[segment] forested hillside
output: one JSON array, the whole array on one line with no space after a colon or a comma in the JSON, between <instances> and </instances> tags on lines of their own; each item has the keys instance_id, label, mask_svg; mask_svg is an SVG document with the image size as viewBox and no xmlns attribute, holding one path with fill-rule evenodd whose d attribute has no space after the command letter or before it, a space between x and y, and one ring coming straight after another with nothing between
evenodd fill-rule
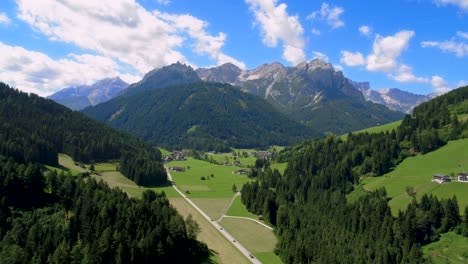
<instances>
[{"instance_id":1,"label":"forested hillside","mask_svg":"<svg viewBox=\"0 0 468 264\"><path fill-rule=\"evenodd\" d=\"M41 166L30 164L20 164L9 158L0 155L0 263L170 263L200 263L208 257L207 246L196 241L197 225L192 219L184 220L169 203L165 195L147 191L143 195L143 199L131 199L123 192L117 189L112 190L107 186L90 178L85 179L62 174L58 175L52 171L43 176L44 171Z\"/></svg>"},{"instance_id":2,"label":"forested hillside","mask_svg":"<svg viewBox=\"0 0 468 264\"><path fill-rule=\"evenodd\" d=\"M164 193L158 194L151 191L144 192L142 199L129 198L122 190L111 189L102 182L98 183L86 173L74 176L48 169L42 164L57 166L57 153L64 152L83 162L120 159L120 170L126 175L139 183L153 185L165 182L166 178L160 162L160 152L149 148L141 142L46 99L19 92L0 82L0 263L198 263L207 259L209 252L207 246L197 241L198 226L190 216L185 221L170 204Z\"/></svg>"},{"instance_id":3,"label":"forested hillside","mask_svg":"<svg viewBox=\"0 0 468 264\"><path fill-rule=\"evenodd\" d=\"M352 203L348 203L346 196L353 188L361 175L382 175L390 170L407 156L434 150L443 145L449 140L468 137L468 122L459 119L457 115L468 113L464 106L468 97L468 87L463 87L415 108L413 116L406 116L397 130L390 133L367 134L369 133L349 134L346 140L331 136L297 146L279 157L290 160L283 176L266 168L265 173L259 173L258 181L244 185L242 192L242 200L249 210L257 214L261 214L276 227L275 231L279 239L278 250L280 257L287 263L420 263L425 262L420 251L421 246L437 240L441 233L453 230L468 236L468 216L461 218L456 198L441 200L431 196L424 196L419 202L415 200L404 212L400 212L396 218L392 216L385 190L380 190L366 195Z\"/></svg>"},{"instance_id":4,"label":"forested hillside","mask_svg":"<svg viewBox=\"0 0 468 264\"><path fill-rule=\"evenodd\" d=\"M317 132L295 121L291 120L276 110L264 100L255 96L242 92L228 84L210 83L203 83L199 83L168 87L128 96L119 97L94 107L87 108L82 112L91 117L139 137L152 144L169 148L190 148L206 150L226 151L231 147L247 148L254 147L267 147L271 145L285 145L298 142L307 138L313 138L321 135Z\"/></svg>"},{"instance_id":5,"label":"forested hillside","mask_svg":"<svg viewBox=\"0 0 468 264\"><path fill-rule=\"evenodd\" d=\"M150 148L140 141L125 134L93 120L78 112L73 111L48 99L42 98L34 94L27 94L11 88L7 84L0 83L0 154L9 157L20 163L36 162L54 166L58 165L58 153L65 153L77 161L86 163L113 160L120 160L120 169L124 175L142 185L158 185L166 182L166 176L161 163L161 155L157 149Z\"/></svg>"}]
</instances>

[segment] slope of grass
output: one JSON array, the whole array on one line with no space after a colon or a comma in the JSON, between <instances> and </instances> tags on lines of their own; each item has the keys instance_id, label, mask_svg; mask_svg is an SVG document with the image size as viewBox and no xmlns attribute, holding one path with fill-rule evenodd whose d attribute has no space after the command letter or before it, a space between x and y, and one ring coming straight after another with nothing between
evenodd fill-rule
<instances>
[{"instance_id":1,"label":"slope of grass","mask_svg":"<svg viewBox=\"0 0 468 264\"><path fill-rule=\"evenodd\" d=\"M65 168L66 168L72 172L72 174L77 173L87 172L87 169L76 165L75 164L71 157L65 154L60 153L58 156L59 160L59 164Z\"/></svg>"},{"instance_id":2,"label":"slope of grass","mask_svg":"<svg viewBox=\"0 0 468 264\"><path fill-rule=\"evenodd\" d=\"M365 190L375 190L381 187L385 187L388 194L392 199L389 203L394 213L400 209L404 209L411 200L404 190L408 186L412 186L416 191L416 198L420 198L424 193L431 193L439 197L444 198L451 197L456 194L462 212L465 206L468 206L468 183L462 183L454 182L442 184L438 184L431 182L433 175L437 173L454 174L464 171L468 171L468 139L461 139L463 140L451 141L445 146L433 152L423 155L407 158L391 172L381 177L369 178L365 179L361 182Z\"/></svg>"},{"instance_id":3,"label":"slope of grass","mask_svg":"<svg viewBox=\"0 0 468 264\"><path fill-rule=\"evenodd\" d=\"M178 187L184 192L189 191L188 197L193 198L232 198L233 194L232 187L234 183L238 189L242 188L243 184L250 181L246 175L240 175L232 173L233 171L241 169L240 167L232 166L222 166L199 160L189 158L184 161L174 161L167 164L168 167L177 166L186 168L185 172L180 172L172 171L170 172ZM203 176L206 180L201 180ZM212 173L214 177L211 176Z\"/></svg>"},{"instance_id":4,"label":"slope of grass","mask_svg":"<svg viewBox=\"0 0 468 264\"><path fill-rule=\"evenodd\" d=\"M227 212L226 211L226 215L233 216L239 216L246 217L254 219L258 219L258 216L248 211L245 205L242 203L241 198L240 196L236 196L231 206Z\"/></svg>"},{"instance_id":5,"label":"slope of grass","mask_svg":"<svg viewBox=\"0 0 468 264\"><path fill-rule=\"evenodd\" d=\"M354 133L366 133L364 132L372 133L389 132L393 129L395 129L401 124L401 120L397 121L382 125L378 126L372 127L365 129L353 132ZM349 134L345 134L340 137L343 139L347 139L347 135Z\"/></svg>"},{"instance_id":6,"label":"slope of grass","mask_svg":"<svg viewBox=\"0 0 468 264\"><path fill-rule=\"evenodd\" d=\"M425 257L431 261L430 263L436 264L463 263L468 263L468 238L451 232L442 235L439 241L430 244L423 247L422 250Z\"/></svg>"},{"instance_id":7,"label":"slope of grass","mask_svg":"<svg viewBox=\"0 0 468 264\"><path fill-rule=\"evenodd\" d=\"M284 172L287 166L287 162L283 162L285 163L275 163L270 165L270 166L272 170L276 169L282 174L284 174Z\"/></svg>"}]
</instances>

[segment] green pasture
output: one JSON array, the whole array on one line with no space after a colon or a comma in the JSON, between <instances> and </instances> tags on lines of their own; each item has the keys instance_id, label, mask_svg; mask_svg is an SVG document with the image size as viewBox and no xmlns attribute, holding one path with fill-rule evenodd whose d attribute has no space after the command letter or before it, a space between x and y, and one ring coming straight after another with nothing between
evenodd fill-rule
<instances>
[{"instance_id":1,"label":"green pasture","mask_svg":"<svg viewBox=\"0 0 468 264\"><path fill-rule=\"evenodd\" d=\"M283 263L280 258L280 257L275 254L272 252L257 252L259 253L255 253L255 255L259 261L260 260L262 263L269 264L281 264Z\"/></svg>"},{"instance_id":2,"label":"green pasture","mask_svg":"<svg viewBox=\"0 0 468 264\"><path fill-rule=\"evenodd\" d=\"M162 148L158 148L162 155L163 156L168 156L172 153L171 152L167 150Z\"/></svg>"},{"instance_id":3,"label":"green pasture","mask_svg":"<svg viewBox=\"0 0 468 264\"><path fill-rule=\"evenodd\" d=\"M285 169L286 171L287 163L288 162L283 162L285 163L275 163L270 165L270 167L272 170L277 169L283 176Z\"/></svg>"},{"instance_id":4,"label":"green pasture","mask_svg":"<svg viewBox=\"0 0 468 264\"><path fill-rule=\"evenodd\" d=\"M211 219L216 220L220 218L226 210L229 205L231 198L192 198L191 200L207 214Z\"/></svg>"},{"instance_id":5,"label":"green pasture","mask_svg":"<svg viewBox=\"0 0 468 264\"><path fill-rule=\"evenodd\" d=\"M414 187L416 194L416 198L420 198L424 194L429 193L441 198L448 198L456 194L461 212L468 204L468 183L450 182L451 183L437 184L432 182L432 177L434 174L441 173L449 175L465 171L468 171L468 139L463 139L450 142L445 146L433 152L422 155L407 158L391 172L381 177L367 177L360 182L365 190L375 190L381 187L385 187L388 195L393 198L388 202L395 214L399 209L404 209L410 203L411 199L406 193L405 189L408 185Z\"/></svg>"},{"instance_id":6,"label":"green pasture","mask_svg":"<svg viewBox=\"0 0 468 264\"><path fill-rule=\"evenodd\" d=\"M234 156L232 152L230 153L218 153L214 154L210 153L207 153L208 158L213 160L220 164L225 163L229 163L233 164L236 160L239 161L242 167L254 166L256 158L249 153L246 157L242 156L242 154L239 156Z\"/></svg>"},{"instance_id":7,"label":"green pasture","mask_svg":"<svg viewBox=\"0 0 468 264\"><path fill-rule=\"evenodd\" d=\"M468 238L451 232L442 235L439 241L430 244L423 247L422 250L424 255L431 263L436 264L445 264L468 263Z\"/></svg>"},{"instance_id":8,"label":"green pasture","mask_svg":"<svg viewBox=\"0 0 468 264\"><path fill-rule=\"evenodd\" d=\"M112 171L116 171L116 169L117 163L111 162L107 163L97 163L94 165L96 173L97 172L103 172Z\"/></svg>"},{"instance_id":9,"label":"green pasture","mask_svg":"<svg viewBox=\"0 0 468 264\"><path fill-rule=\"evenodd\" d=\"M188 197L193 198L231 198L234 194L232 190L232 185L235 184L239 190L241 189L244 183L251 181L246 175L241 175L235 174L232 172L241 169L240 167L218 165L203 161L189 158L184 161L174 161L170 162L165 166L169 167L176 166L185 168L185 172L169 171L179 189L183 192L189 191ZM201 179L204 176L205 180ZM214 177L210 176L213 174Z\"/></svg>"},{"instance_id":10,"label":"green pasture","mask_svg":"<svg viewBox=\"0 0 468 264\"><path fill-rule=\"evenodd\" d=\"M86 169L76 165L71 157L65 154L59 153L61 154L58 155L60 167L61 166L71 171L73 175L89 171Z\"/></svg>"},{"instance_id":11,"label":"green pasture","mask_svg":"<svg viewBox=\"0 0 468 264\"><path fill-rule=\"evenodd\" d=\"M247 248L254 254L259 253L273 252L277 242L277 239L274 234L273 231L266 228L253 221L247 219L235 218L223 218L219 223L243 245Z\"/></svg>"},{"instance_id":12,"label":"green pasture","mask_svg":"<svg viewBox=\"0 0 468 264\"><path fill-rule=\"evenodd\" d=\"M391 132L391 130L395 129L400 125L402 121L400 120L398 121L397 121L382 125L369 128L353 132L353 134L358 133L364 133L366 132L371 133L390 132ZM342 139L347 139L348 133L341 136Z\"/></svg>"},{"instance_id":13,"label":"green pasture","mask_svg":"<svg viewBox=\"0 0 468 264\"><path fill-rule=\"evenodd\" d=\"M241 198L240 196L236 196L231 206L227 212L226 211L226 215L233 216L237 216L246 217L254 219L258 219L258 216L248 211L245 205L242 203Z\"/></svg>"}]
</instances>

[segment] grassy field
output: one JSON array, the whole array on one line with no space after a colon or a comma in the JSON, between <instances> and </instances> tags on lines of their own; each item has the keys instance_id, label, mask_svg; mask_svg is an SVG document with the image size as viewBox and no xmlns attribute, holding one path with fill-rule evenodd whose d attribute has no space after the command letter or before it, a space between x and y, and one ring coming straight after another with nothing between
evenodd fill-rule
<instances>
[{"instance_id":1,"label":"grassy field","mask_svg":"<svg viewBox=\"0 0 468 264\"><path fill-rule=\"evenodd\" d=\"M177 166L186 168L185 172L170 171L171 174L178 187L184 192L189 191L188 197L193 198L231 198L233 195L232 187L234 183L238 189L241 189L244 183L251 181L246 175L233 174L232 172L241 168L233 166L227 166L217 165L207 162L190 158L184 161L172 161L167 164L168 167ZM205 176L206 180L200 178ZM212 173L215 177L210 177Z\"/></svg>"},{"instance_id":2,"label":"grassy field","mask_svg":"<svg viewBox=\"0 0 468 264\"><path fill-rule=\"evenodd\" d=\"M71 171L73 176L74 175L84 172L87 172L87 169L79 166L75 165L73 160L72 159L72 158L65 154L60 154L58 155L59 161L59 163L62 167L67 169Z\"/></svg>"},{"instance_id":3,"label":"grassy field","mask_svg":"<svg viewBox=\"0 0 468 264\"><path fill-rule=\"evenodd\" d=\"M246 219L232 218L223 218L220 224L230 233L242 244L251 251L254 255L257 253L269 253L273 252L277 242L277 240L272 230L263 227L257 223Z\"/></svg>"},{"instance_id":4,"label":"grassy field","mask_svg":"<svg viewBox=\"0 0 468 264\"><path fill-rule=\"evenodd\" d=\"M259 261L260 260L262 263L267 264L281 264L283 263L279 257L275 254L271 252L258 252L260 253L256 253L255 255Z\"/></svg>"},{"instance_id":5,"label":"grassy field","mask_svg":"<svg viewBox=\"0 0 468 264\"><path fill-rule=\"evenodd\" d=\"M197 239L206 243L214 255L211 259L214 263L223 263L227 264L234 263L250 263L244 255L243 255L223 236L191 206L182 198L171 198L170 202L185 219L191 213L195 221L200 225L201 231L197 238Z\"/></svg>"},{"instance_id":6,"label":"grassy field","mask_svg":"<svg viewBox=\"0 0 468 264\"><path fill-rule=\"evenodd\" d=\"M100 172L112 171L116 171L116 169L117 163L96 163L95 166L95 171Z\"/></svg>"},{"instance_id":7,"label":"grassy field","mask_svg":"<svg viewBox=\"0 0 468 264\"><path fill-rule=\"evenodd\" d=\"M354 133L362 133L366 132L371 133L377 133L384 132L388 131L389 133L392 129L396 129L401 123L401 120L397 121L383 125L373 127L357 131L353 132ZM348 134L345 134L341 136L342 139L346 139Z\"/></svg>"},{"instance_id":8,"label":"grassy field","mask_svg":"<svg viewBox=\"0 0 468 264\"><path fill-rule=\"evenodd\" d=\"M431 193L442 198L447 198L456 195L460 206L460 211L464 210L465 206L468 206L468 183L462 183L454 182L442 184L438 184L431 182L433 174L440 173L449 175L452 173L458 173L464 171L468 171L468 139L461 139L463 140L451 141L445 146L433 152L423 155L407 158L391 172L381 177L369 178L364 179L361 183L366 190L375 190L381 187L385 187L388 194L392 199L389 203L394 213L401 209L405 208L411 199L405 192L406 186L412 186L416 191L416 197L419 198L426 193Z\"/></svg>"},{"instance_id":9,"label":"grassy field","mask_svg":"<svg viewBox=\"0 0 468 264\"><path fill-rule=\"evenodd\" d=\"M247 210L245 205L241 202L241 198L240 196L236 196L233 203L227 212L226 215L233 216L237 216L248 217L254 219L258 219L258 216L252 213Z\"/></svg>"},{"instance_id":10,"label":"grassy field","mask_svg":"<svg viewBox=\"0 0 468 264\"><path fill-rule=\"evenodd\" d=\"M163 157L164 156L168 156L172 153L171 152L167 150L162 148L158 148L160 151Z\"/></svg>"},{"instance_id":11,"label":"grassy field","mask_svg":"<svg viewBox=\"0 0 468 264\"><path fill-rule=\"evenodd\" d=\"M438 264L468 263L468 238L456 234L452 232L450 232L442 235L439 241L430 244L423 247L422 250L425 257L429 259L431 263Z\"/></svg>"},{"instance_id":12,"label":"grassy field","mask_svg":"<svg viewBox=\"0 0 468 264\"><path fill-rule=\"evenodd\" d=\"M225 211L229 205L231 198L193 198L192 201L199 207L212 219L216 220L220 218Z\"/></svg>"},{"instance_id":13,"label":"grassy field","mask_svg":"<svg viewBox=\"0 0 468 264\"><path fill-rule=\"evenodd\" d=\"M279 163L271 164L270 166L272 170L276 169L282 174L284 174L284 172L287 166L287 162L283 163Z\"/></svg>"}]
</instances>

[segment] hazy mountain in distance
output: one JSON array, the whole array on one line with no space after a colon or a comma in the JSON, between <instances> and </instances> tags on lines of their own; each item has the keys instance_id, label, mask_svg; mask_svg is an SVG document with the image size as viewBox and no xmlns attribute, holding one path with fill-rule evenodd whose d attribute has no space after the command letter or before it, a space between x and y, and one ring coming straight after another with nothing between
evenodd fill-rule
<instances>
[{"instance_id":1,"label":"hazy mountain in distance","mask_svg":"<svg viewBox=\"0 0 468 264\"><path fill-rule=\"evenodd\" d=\"M400 90L401 89L396 88L372 90L368 82L359 82L349 81L353 86L362 92L366 100L376 103L382 104L393 110L402 112L407 113L411 112L413 108L421 103L429 100L437 96L436 94L422 95Z\"/></svg>"},{"instance_id":2,"label":"hazy mountain in distance","mask_svg":"<svg viewBox=\"0 0 468 264\"><path fill-rule=\"evenodd\" d=\"M82 85L63 89L47 97L57 102L66 106L71 109L75 110L79 110L83 109L88 106L98 104L106 101L116 96L120 92L127 88L128 84L123 81L118 77L113 78L108 78L98 81L91 85Z\"/></svg>"}]
</instances>

